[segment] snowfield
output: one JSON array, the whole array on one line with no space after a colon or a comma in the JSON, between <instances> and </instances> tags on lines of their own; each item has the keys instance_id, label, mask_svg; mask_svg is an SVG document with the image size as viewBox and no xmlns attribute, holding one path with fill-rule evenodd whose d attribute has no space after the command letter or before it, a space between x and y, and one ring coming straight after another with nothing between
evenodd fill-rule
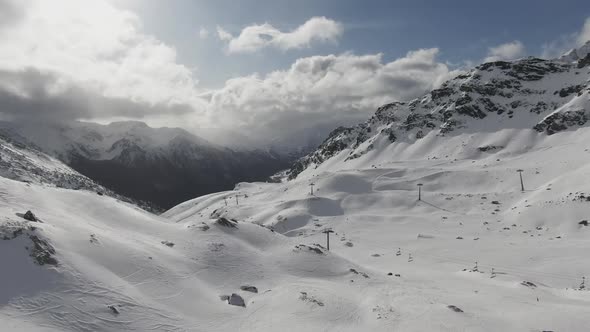
<instances>
[{"instance_id":1,"label":"snowfield","mask_svg":"<svg viewBox=\"0 0 590 332\"><path fill-rule=\"evenodd\" d=\"M585 127L548 136L529 129L437 137L432 133L410 146L384 145L356 159L343 162L346 152L302 173L294 180L282 183L241 183L234 191L212 194L188 201L158 216L111 197L90 191L57 188L45 183L25 183L0 177L0 275L0 320L5 331L115 331L126 330L153 331L361 331L365 330L388 331L586 331L590 325L590 291L580 288L583 276L590 276L588 261L590 228L581 221L589 219L590 171L590 130ZM58 263L38 265L31 235L46 242L55 251L51 255ZM30 209L41 222L27 221L20 216ZM525 192L521 192L517 169L523 169ZM329 252L326 248L326 229L332 229ZM423 183L422 201L418 201L417 184ZM483 152L481 146L497 146ZM314 196L310 194L310 183L314 183Z\"/></svg>"}]
</instances>

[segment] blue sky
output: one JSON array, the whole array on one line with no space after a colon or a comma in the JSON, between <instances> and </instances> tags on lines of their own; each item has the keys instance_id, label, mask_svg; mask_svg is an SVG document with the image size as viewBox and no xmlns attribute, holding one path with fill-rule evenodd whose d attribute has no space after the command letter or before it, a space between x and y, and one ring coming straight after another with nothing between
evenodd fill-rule
<instances>
[{"instance_id":1,"label":"blue sky","mask_svg":"<svg viewBox=\"0 0 590 332\"><path fill-rule=\"evenodd\" d=\"M530 55L542 55L542 45L578 31L590 13L590 3L586 1L475 1L455 0L451 1L323 0L319 1L305 0L248 0L244 1L218 0L214 1L176 0L172 1L148 0L144 1L122 1L115 5L131 9L142 18L144 29L167 43L175 46L179 53L179 60L187 65L197 67L200 83L206 86L220 87L225 79L254 72L266 73L272 70L286 68L298 58L318 54L340 53L350 51L359 54L383 53L385 62L401 57L411 50L435 47L440 49L439 60L453 64L461 64L465 61L477 62L485 57L489 47L516 40L521 41ZM292 30L314 16L323 16L342 23L345 31L337 43L317 44L310 48L288 51L265 49L254 54L227 55L223 51L223 45L217 38L199 39L197 35L201 27L213 32L218 25L233 33L237 33L246 26L256 23L261 24L267 22L283 31Z\"/></svg>"}]
</instances>

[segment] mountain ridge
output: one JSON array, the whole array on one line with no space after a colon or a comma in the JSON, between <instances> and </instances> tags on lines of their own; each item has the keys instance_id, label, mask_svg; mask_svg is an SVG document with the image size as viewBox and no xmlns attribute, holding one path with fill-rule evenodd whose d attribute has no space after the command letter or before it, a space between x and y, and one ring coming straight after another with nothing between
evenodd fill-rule
<instances>
[{"instance_id":1,"label":"mountain ridge","mask_svg":"<svg viewBox=\"0 0 590 332\"><path fill-rule=\"evenodd\" d=\"M288 167L292 157L279 155L270 151L253 150L249 151L239 151L219 146L179 128L153 128L140 121L124 121L105 125L83 122L51 124L0 122L0 133L21 144L31 146L63 161L81 173L123 195L152 203L165 209L190 198L217 191L232 189L235 184L242 181L255 181L266 180L270 176L280 170Z\"/></svg>"},{"instance_id":2,"label":"mountain ridge","mask_svg":"<svg viewBox=\"0 0 590 332\"><path fill-rule=\"evenodd\" d=\"M296 162L287 173L290 180L308 168L317 166L343 151L349 150L345 161L357 158L372 150L375 143L385 138L391 144L403 142L408 143L416 142L434 130L437 136L451 135L462 132L483 132L509 128L530 129L550 135L557 132L584 125L590 118L590 102L588 97L590 90L590 53L585 53L584 58L576 57L571 63L562 59L547 60L531 57L514 61L498 61L485 63L444 83L440 87L421 97L408 102L395 102L381 106L371 118L365 122L352 127L340 127L331 132L326 140L314 151ZM590 42L580 49L586 50Z\"/></svg>"}]
</instances>

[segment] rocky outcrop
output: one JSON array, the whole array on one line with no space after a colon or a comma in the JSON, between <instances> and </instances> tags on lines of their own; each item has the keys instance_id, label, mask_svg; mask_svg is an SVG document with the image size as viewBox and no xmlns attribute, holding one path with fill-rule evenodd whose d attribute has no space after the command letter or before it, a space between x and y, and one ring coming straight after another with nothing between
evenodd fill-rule
<instances>
[{"instance_id":1,"label":"rocky outcrop","mask_svg":"<svg viewBox=\"0 0 590 332\"><path fill-rule=\"evenodd\" d=\"M588 120L588 117L587 110L572 111L560 112L552 114L546 118L540 123L535 126L534 129L540 132L545 132L549 135L562 131L574 126L582 126L586 124Z\"/></svg>"}]
</instances>

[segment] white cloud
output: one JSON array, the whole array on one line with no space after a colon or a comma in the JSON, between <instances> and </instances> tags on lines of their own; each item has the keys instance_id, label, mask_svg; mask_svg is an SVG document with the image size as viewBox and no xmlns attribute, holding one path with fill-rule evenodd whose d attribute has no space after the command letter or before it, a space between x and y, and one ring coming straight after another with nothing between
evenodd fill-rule
<instances>
[{"instance_id":1,"label":"white cloud","mask_svg":"<svg viewBox=\"0 0 590 332\"><path fill-rule=\"evenodd\" d=\"M310 47L312 42L336 42L342 34L343 30L342 24L325 17L313 17L302 25L290 32L282 32L278 29L267 23L259 25L252 25L243 29L239 35L235 37L218 27L218 34L220 39L228 42L228 53L246 53L253 52L266 47L273 47L282 50L296 49Z\"/></svg>"},{"instance_id":2,"label":"white cloud","mask_svg":"<svg viewBox=\"0 0 590 332\"><path fill-rule=\"evenodd\" d=\"M577 48L583 45L588 41L590 41L590 16L585 21L580 31L575 32L570 34L563 35L555 40L545 43L542 47L542 52L541 57L547 59L556 58L575 48Z\"/></svg>"},{"instance_id":3,"label":"white cloud","mask_svg":"<svg viewBox=\"0 0 590 332\"><path fill-rule=\"evenodd\" d=\"M577 45L575 46L581 46L585 44L586 42L590 41L590 17L586 19L581 31L578 33L577 40L576 39Z\"/></svg>"},{"instance_id":4,"label":"white cloud","mask_svg":"<svg viewBox=\"0 0 590 332\"><path fill-rule=\"evenodd\" d=\"M19 2L22 10L19 19L0 29L0 70L6 73L39 73L33 80L29 74L26 82L44 85L38 88L54 97L74 91L82 92L79 98L91 96L122 99L144 105L160 105L163 112L166 105L187 105L197 110L204 104L196 93L196 81L190 69L177 63L175 49L140 31L140 19L131 12L116 9L108 3L100 0L85 2L74 0L24 0ZM18 80L8 80L9 75L2 75L0 86L16 94L27 94L22 85L17 85ZM93 108L92 117L100 117L111 112ZM77 105L91 105L78 100ZM89 114L80 109L80 114Z\"/></svg>"},{"instance_id":5,"label":"white cloud","mask_svg":"<svg viewBox=\"0 0 590 332\"><path fill-rule=\"evenodd\" d=\"M246 134L258 142L267 142L269 138L287 138L292 141L312 126L322 126L322 133L338 125L365 120L382 104L397 100L408 100L436 87L455 73L436 59L439 49L424 49L411 52L401 58L386 63L380 54L356 55L350 53L300 58L288 68L263 75L254 74L228 80L222 88L208 91L198 89L196 79L190 69L177 62L175 49L141 31L141 21L133 13L116 9L104 1L81 2L77 0L28 0L18 2L22 8L12 11L19 14L9 23L0 26L0 115L6 116L66 120L84 119L105 121L112 118L142 119L153 125L181 126L190 130L199 127L218 128L220 133L237 132ZM274 35L271 46L286 49L305 46L315 40L329 41L336 35L330 22L320 31L327 18L309 21L293 31ZM234 40L230 34L218 27L216 34L225 41Z\"/></svg>"},{"instance_id":6,"label":"white cloud","mask_svg":"<svg viewBox=\"0 0 590 332\"><path fill-rule=\"evenodd\" d=\"M228 32L219 26L217 26L216 31L217 29L218 38L223 41L229 41L233 39L233 36Z\"/></svg>"},{"instance_id":7,"label":"white cloud","mask_svg":"<svg viewBox=\"0 0 590 332\"><path fill-rule=\"evenodd\" d=\"M526 55L526 50L524 45L520 41L516 40L511 42L505 43L488 49L488 53L483 62L488 62L504 60L514 60L522 57Z\"/></svg>"},{"instance_id":8,"label":"white cloud","mask_svg":"<svg viewBox=\"0 0 590 332\"><path fill-rule=\"evenodd\" d=\"M206 39L208 38L210 33L209 32L206 28L202 27L201 27L199 31L199 38L202 39Z\"/></svg>"},{"instance_id":9,"label":"white cloud","mask_svg":"<svg viewBox=\"0 0 590 332\"><path fill-rule=\"evenodd\" d=\"M364 120L374 113L375 109L382 104L398 100L409 100L437 87L443 82L455 75L446 65L436 61L438 49L432 48L409 52L406 56L384 64L380 54L359 56L351 54L316 56L299 59L287 70L276 71L264 76L254 75L228 80L222 89L211 92L211 100L208 107L211 123L222 123L231 125L236 130L247 128L249 132L256 133L260 138L277 137L288 133L302 130L311 124L326 123L338 124L345 119Z\"/></svg>"}]
</instances>

